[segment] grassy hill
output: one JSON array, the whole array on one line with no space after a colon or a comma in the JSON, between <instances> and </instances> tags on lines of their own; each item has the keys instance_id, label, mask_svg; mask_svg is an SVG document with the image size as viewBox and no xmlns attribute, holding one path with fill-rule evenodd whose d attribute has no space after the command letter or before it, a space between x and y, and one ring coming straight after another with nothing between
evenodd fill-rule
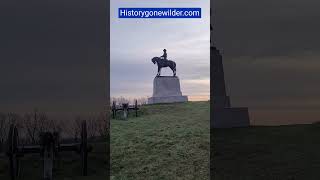
<instances>
[{"instance_id":1,"label":"grassy hill","mask_svg":"<svg viewBox=\"0 0 320 180\"><path fill-rule=\"evenodd\" d=\"M212 161L214 174L213 180L257 180L302 180L306 179L311 180L318 180L320 176L320 124L313 124L311 125L300 125L269 127L254 127L246 128L224 129L215 129L211 135L213 142L211 146L214 152Z\"/></svg>"},{"instance_id":2,"label":"grassy hill","mask_svg":"<svg viewBox=\"0 0 320 180\"><path fill-rule=\"evenodd\" d=\"M130 117L127 121L116 119L111 120L111 180L126 179L130 180L145 179L149 180L156 179L165 179L186 180L190 179L205 180L209 179L209 153L210 149L209 110L209 102L188 102L186 103L148 105L142 106L138 117Z\"/></svg>"}]
</instances>

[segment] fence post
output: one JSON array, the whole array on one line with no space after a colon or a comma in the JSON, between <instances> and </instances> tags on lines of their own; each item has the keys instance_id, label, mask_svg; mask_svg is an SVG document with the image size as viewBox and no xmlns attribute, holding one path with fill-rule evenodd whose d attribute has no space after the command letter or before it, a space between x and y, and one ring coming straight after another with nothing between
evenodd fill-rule
<instances>
[{"instance_id":1,"label":"fence post","mask_svg":"<svg viewBox=\"0 0 320 180\"><path fill-rule=\"evenodd\" d=\"M138 117L138 104L136 99L135 101L135 109L136 117Z\"/></svg>"},{"instance_id":2,"label":"fence post","mask_svg":"<svg viewBox=\"0 0 320 180\"><path fill-rule=\"evenodd\" d=\"M112 114L113 120L115 118L116 108L115 102L113 100L112 109Z\"/></svg>"}]
</instances>

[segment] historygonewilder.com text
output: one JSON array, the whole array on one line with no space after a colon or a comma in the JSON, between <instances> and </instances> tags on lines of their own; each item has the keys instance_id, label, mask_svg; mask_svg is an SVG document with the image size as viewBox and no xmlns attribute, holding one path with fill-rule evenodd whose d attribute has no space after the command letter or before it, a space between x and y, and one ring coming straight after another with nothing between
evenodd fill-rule
<instances>
[{"instance_id":1,"label":"historygonewilder.com text","mask_svg":"<svg viewBox=\"0 0 320 180\"><path fill-rule=\"evenodd\" d=\"M201 8L119 8L118 12L119 14L119 18L201 18Z\"/></svg>"}]
</instances>

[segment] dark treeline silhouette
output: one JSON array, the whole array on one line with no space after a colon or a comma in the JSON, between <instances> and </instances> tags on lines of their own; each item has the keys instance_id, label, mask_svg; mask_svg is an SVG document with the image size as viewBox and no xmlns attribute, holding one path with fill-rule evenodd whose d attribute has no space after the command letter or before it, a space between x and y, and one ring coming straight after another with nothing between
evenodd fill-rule
<instances>
[{"instance_id":1,"label":"dark treeline silhouette","mask_svg":"<svg viewBox=\"0 0 320 180\"><path fill-rule=\"evenodd\" d=\"M115 102L117 106L118 105L122 105L124 103L135 104L136 99L138 104L139 105L143 105L147 104L147 97L133 98L129 98L121 96L122 97L111 97L110 105L112 106L112 103Z\"/></svg>"},{"instance_id":2,"label":"dark treeline silhouette","mask_svg":"<svg viewBox=\"0 0 320 180\"><path fill-rule=\"evenodd\" d=\"M68 141L79 141L81 137L81 122L86 119L87 125L88 140L104 139L108 136L109 130L109 126L108 115L104 112L100 113L96 113L88 116L83 116L79 115L68 121L63 121L55 119L50 118L45 112L41 112L35 109L33 112L21 114L15 113L0 113L0 152L4 150L6 145L6 142L10 125L13 124L18 128L19 134L19 143L27 145L39 143L39 136L41 132L59 132L61 141L65 140Z\"/></svg>"}]
</instances>

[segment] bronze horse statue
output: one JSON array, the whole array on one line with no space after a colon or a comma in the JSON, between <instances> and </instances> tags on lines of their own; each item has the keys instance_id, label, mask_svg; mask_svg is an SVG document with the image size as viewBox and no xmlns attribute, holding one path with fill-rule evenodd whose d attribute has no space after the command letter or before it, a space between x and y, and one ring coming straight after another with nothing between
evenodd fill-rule
<instances>
[{"instance_id":1,"label":"bronze horse statue","mask_svg":"<svg viewBox=\"0 0 320 180\"><path fill-rule=\"evenodd\" d=\"M173 72L173 76L176 76L176 63L174 61L170 60L166 60L162 59L159 57L153 57L151 61L155 64L157 63L158 67L158 71L157 76L160 76L161 70L161 68L166 67L170 67L170 68Z\"/></svg>"}]
</instances>

